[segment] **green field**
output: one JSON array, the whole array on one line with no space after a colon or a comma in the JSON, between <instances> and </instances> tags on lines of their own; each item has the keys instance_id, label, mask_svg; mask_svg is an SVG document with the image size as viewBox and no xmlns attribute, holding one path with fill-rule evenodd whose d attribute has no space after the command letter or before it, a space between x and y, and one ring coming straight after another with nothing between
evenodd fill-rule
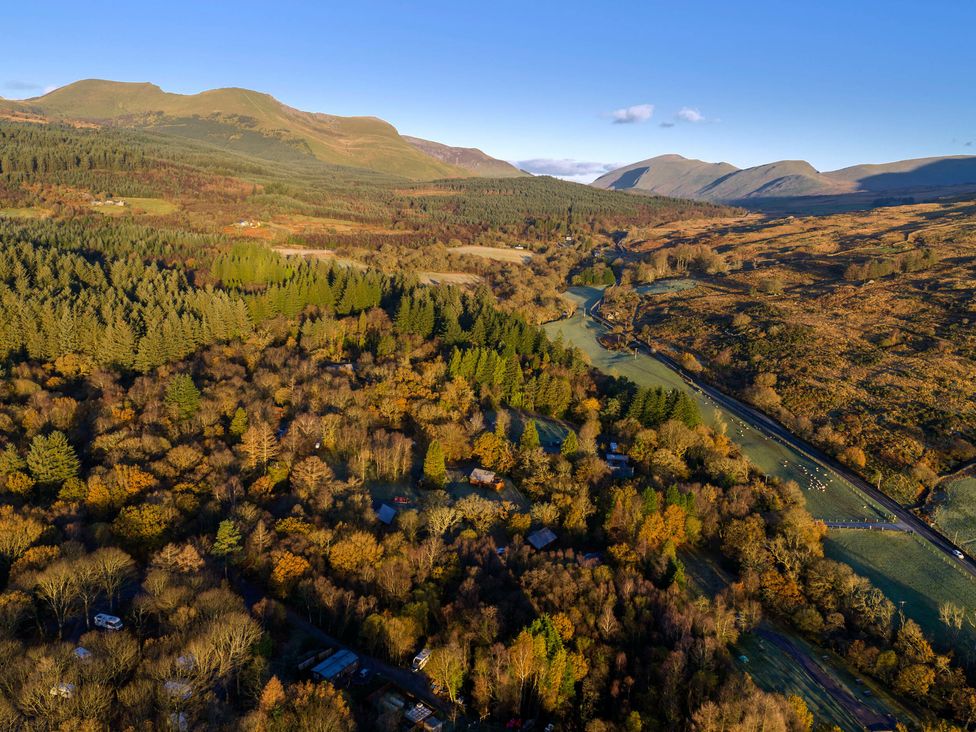
<instances>
[{"instance_id":1,"label":"green field","mask_svg":"<svg viewBox=\"0 0 976 732\"><path fill-rule=\"evenodd\" d=\"M904 601L904 613L917 622L942 645L962 648L976 643L976 630L965 626L959 639L953 639L939 619L939 607L942 602L950 601L970 611L976 609L976 581L951 559L943 555L913 535L899 532L885 532L848 529L831 529L824 543L827 556L850 565L857 573L870 579L896 605Z\"/></svg>"},{"instance_id":2,"label":"green field","mask_svg":"<svg viewBox=\"0 0 976 732\"><path fill-rule=\"evenodd\" d=\"M942 532L956 544L962 546L969 546L976 542L976 477L964 476L945 481L939 487L938 504L932 515L934 522Z\"/></svg>"},{"instance_id":3,"label":"green field","mask_svg":"<svg viewBox=\"0 0 976 732\"><path fill-rule=\"evenodd\" d=\"M37 219L48 218L51 214L50 210L40 207L22 207L0 208L0 218Z\"/></svg>"},{"instance_id":4,"label":"green field","mask_svg":"<svg viewBox=\"0 0 976 732\"><path fill-rule=\"evenodd\" d=\"M105 205L93 206L94 210L107 215L117 216L124 215L127 211L152 215L165 215L175 212L178 208L177 204L158 198L124 197L125 206Z\"/></svg>"}]
</instances>

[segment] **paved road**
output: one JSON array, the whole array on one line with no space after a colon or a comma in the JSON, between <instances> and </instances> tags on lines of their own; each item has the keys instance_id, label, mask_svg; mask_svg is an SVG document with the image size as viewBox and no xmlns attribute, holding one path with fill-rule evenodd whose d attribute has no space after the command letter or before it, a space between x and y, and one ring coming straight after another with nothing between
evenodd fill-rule
<instances>
[{"instance_id":1,"label":"paved road","mask_svg":"<svg viewBox=\"0 0 976 732\"><path fill-rule=\"evenodd\" d=\"M893 522L904 526L906 530L913 532L952 561L956 562L976 579L976 561L964 552L962 560L957 558L956 551L964 551L941 533L843 465L819 449L796 436L770 417L756 409L721 391L697 376L686 371L671 357L652 349L642 342L636 341L630 345L643 353L656 359L676 372L690 384L696 386L726 410L764 434L778 439L819 465L832 471L870 497L893 517ZM584 312L590 317L608 327L613 326L585 307Z\"/></svg>"}]
</instances>

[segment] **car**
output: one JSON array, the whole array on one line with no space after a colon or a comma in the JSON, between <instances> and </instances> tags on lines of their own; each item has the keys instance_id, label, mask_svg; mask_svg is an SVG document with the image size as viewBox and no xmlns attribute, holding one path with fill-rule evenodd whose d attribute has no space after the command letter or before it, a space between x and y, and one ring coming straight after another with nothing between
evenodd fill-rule
<instances>
[{"instance_id":1,"label":"car","mask_svg":"<svg viewBox=\"0 0 976 732\"><path fill-rule=\"evenodd\" d=\"M959 559L963 559L966 557L965 556L962 551L958 550L959 549L954 549L952 553Z\"/></svg>"},{"instance_id":2,"label":"car","mask_svg":"<svg viewBox=\"0 0 976 732\"><path fill-rule=\"evenodd\" d=\"M119 631L123 629L123 624L120 618L116 616L104 613L99 613L94 616L93 621L94 625L105 630L114 631Z\"/></svg>"},{"instance_id":3,"label":"car","mask_svg":"<svg viewBox=\"0 0 976 732\"><path fill-rule=\"evenodd\" d=\"M405 504L410 502L409 498L405 496L395 496L393 502L399 504Z\"/></svg>"},{"instance_id":4,"label":"car","mask_svg":"<svg viewBox=\"0 0 976 732\"><path fill-rule=\"evenodd\" d=\"M359 669L356 673L353 679L354 683L359 684L366 684L372 679L373 671L369 668L364 667Z\"/></svg>"}]
</instances>

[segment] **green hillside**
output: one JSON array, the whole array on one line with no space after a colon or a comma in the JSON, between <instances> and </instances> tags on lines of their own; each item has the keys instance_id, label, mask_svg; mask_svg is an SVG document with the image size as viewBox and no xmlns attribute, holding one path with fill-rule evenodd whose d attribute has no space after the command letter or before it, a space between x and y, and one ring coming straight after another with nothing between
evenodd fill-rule
<instances>
[{"instance_id":1,"label":"green hillside","mask_svg":"<svg viewBox=\"0 0 976 732\"><path fill-rule=\"evenodd\" d=\"M418 180L470 176L470 171L441 161L419 150L403 139L392 125L374 117L345 117L305 112L286 106L269 95L240 88L217 89L191 95L169 93L152 84L87 80L74 83L21 103L6 102L5 106L16 106L54 118L112 122L124 126L165 129L169 134L177 134L186 129L195 138L194 124L202 118L306 148L318 160L332 164L370 169Z\"/></svg>"}]
</instances>

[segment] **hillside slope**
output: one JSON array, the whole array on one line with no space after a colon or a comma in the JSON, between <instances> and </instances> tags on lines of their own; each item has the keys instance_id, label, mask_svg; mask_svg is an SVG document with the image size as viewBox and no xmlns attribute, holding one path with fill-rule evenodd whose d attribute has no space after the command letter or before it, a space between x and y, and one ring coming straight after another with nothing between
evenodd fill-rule
<instances>
[{"instance_id":1,"label":"hillside slope","mask_svg":"<svg viewBox=\"0 0 976 732\"><path fill-rule=\"evenodd\" d=\"M708 163L703 161L687 159L679 155L663 155L636 163L617 169L598 178L592 185L599 188L624 190L631 189L650 192L660 195L690 198L696 198L701 189L738 170L735 166L727 163Z\"/></svg>"},{"instance_id":2,"label":"hillside slope","mask_svg":"<svg viewBox=\"0 0 976 732\"><path fill-rule=\"evenodd\" d=\"M593 183L595 187L737 204L755 208L801 208L805 205L827 205L831 202L872 205L884 200L883 196L928 200L942 196L976 189L976 156L933 157L882 164L858 165L831 172L819 172L805 160L781 161L739 170L728 163L711 163L687 159L677 155L664 155L617 169L600 177Z\"/></svg>"},{"instance_id":3,"label":"hillside slope","mask_svg":"<svg viewBox=\"0 0 976 732\"><path fill-rule=\"evenodd\" d=\"M62 87L42 96L18 102L3 102L5 109L19 108L57 119L79 119L132 127L166 128L169 133L179 135L182 129L195 130L200 120L258 133L306 148L307 153L324 162L370 169L416 179L428 179L471 176L468 169L446 163L420 150L400 136L392 125L375 117L345 117L300 111L283 104L269 95L241 88L216 89L190 95L169 93L150 83L132 83L97 80L84 80Z\"/></svg>"},{"instance_id":4,"label":"hillside slope","mask_svg":"<svg viewBox=\"0 0 976 732\"><path fill-rule=\"evenodd\" d=\"M444 163L465 169L474 174L483 177L520 177L529 175L509 163L492 157L477 148L455 147L432 141L405 135L401 138L422 152Z\"/></svg>"}]
</instances>

